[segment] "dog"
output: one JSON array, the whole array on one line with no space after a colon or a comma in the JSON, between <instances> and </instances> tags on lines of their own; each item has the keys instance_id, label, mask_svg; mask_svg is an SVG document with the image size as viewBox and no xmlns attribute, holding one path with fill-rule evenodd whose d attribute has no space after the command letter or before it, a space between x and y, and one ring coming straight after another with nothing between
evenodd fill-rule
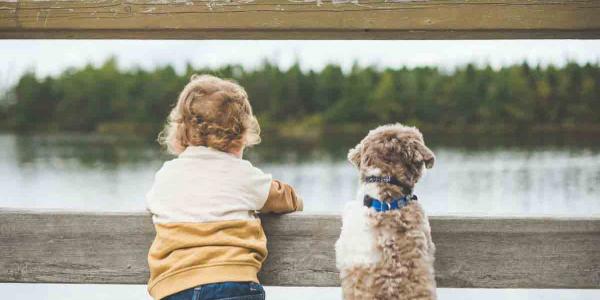
<instances>
[{"instance_id":1,"label":"dog","mask_svg":"<svg viewBox=\"0 0 600 300\"><path fill-rule=\"evenodd\" d=\"M436 285L433 268L435 247L432 240L427 216L413 193L414 186L422 176L425 170L433 167L435 160L434 154L425 144L421 132L416 128L397 123L380 126L370 131L366 137L348 153L348 160L358 169L360 176L357 200L348 203L343 213L341 234L336 244L336 265L340 273L342 291L344 300L436 299Z\"/></svg>"}]
</instances>

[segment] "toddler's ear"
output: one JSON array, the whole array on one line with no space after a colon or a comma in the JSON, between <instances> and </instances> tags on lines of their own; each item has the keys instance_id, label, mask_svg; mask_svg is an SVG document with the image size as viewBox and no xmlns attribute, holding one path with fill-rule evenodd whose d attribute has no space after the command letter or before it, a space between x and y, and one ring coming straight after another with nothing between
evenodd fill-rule
<instances>
[{"instance_id":1,"label":"toddler's ear","mask_svg":"<svg viewBox=\"0 0 600 300\"><path fill-rule=\"evenodd\" d=\"M348 159L355 167L359 168L360 166L361 156L362 144L359 143L353 148L349 150L348 155Z\"/></svg>"}]
</instances>

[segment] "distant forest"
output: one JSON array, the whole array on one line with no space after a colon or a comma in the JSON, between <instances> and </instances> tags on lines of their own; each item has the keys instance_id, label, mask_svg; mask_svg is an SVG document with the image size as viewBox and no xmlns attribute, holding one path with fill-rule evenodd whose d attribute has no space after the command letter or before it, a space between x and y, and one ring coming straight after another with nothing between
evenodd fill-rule
<instances>
[{"instance_id":1,"label":"distant forest","mask_svg":"<svg viewBox=\"0 0 600 300\"><path fill-rule=\"evenodd\" d=\"M250 71L234 64L216 69L196 69L189 65L183 74L178 74L172 66L159 67L151 71L140 69L120 70L115 59L109 59L99 67L89 66L68 69L58 76L41 78L30 72L23 75L15 86L0 97L0 125L3 129L28 131L35 130L100 132L118 132L129 131L156 135L178 95L193 73L207 73L234 79L246 88L255 112L265 130L285 128L298 131L310 131L326 128L361 128L367 124L377 124L397 121L427 128L460 130L472 128L518 130L536 128L600 128L600 68L598 63L582 65L569 63L562 67L548 66L531 66L526 63L495 69L489 66L480 67L469 64L448 72L434 67L400 68L380 68L355 66L345 73L338 65L328 65L319 71L302 71L298 63L286 70L268 62Z\"/></svg>"}]
</instances>

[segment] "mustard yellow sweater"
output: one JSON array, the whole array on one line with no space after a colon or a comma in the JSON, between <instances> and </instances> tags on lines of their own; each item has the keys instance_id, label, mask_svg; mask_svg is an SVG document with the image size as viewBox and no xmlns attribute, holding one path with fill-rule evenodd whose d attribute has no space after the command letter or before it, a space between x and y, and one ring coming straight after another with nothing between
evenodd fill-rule
<instances>
[{"instance_id":1,"label":"mustard yellow sweater","mask_svg":"<svg viewBox=\"0 0 600 300\"><path fill-rule=\"evenodd\" d=\"M146 196L148 210L152 213L156 236L149 250L148 259L150 274L148 290L153 299L159 299L186 289L203 284L228 281L251 281L258 282L257 274L267 255L266 238L259 219L254 212L267 212L283 213L302 210L302 200L289 185L273 179L246 161L224 152L201 146L190 146L175 159L165 163L157 173L152 187Z\"/></svg>"}]
</instances>

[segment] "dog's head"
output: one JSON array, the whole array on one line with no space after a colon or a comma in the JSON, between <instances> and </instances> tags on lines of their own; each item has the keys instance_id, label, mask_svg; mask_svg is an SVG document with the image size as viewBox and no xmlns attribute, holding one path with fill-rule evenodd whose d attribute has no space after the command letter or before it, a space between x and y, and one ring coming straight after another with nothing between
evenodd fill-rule
<instances>
[{"instance_id":1,"label":"dog's head","mask_svg":"<svg viewBox=\"0 0 600 300\"><path fill-rule=\"evenodd\" d=\"M348 159L353 165L359 169L362 178L373 175L378 176L392 176L402 183L408 186L413 187L422 175L425 168L432 168L435 161L434 153L425 145L422 134L417 128L405 126L399 123L380 126L370 131L366 137L348 153Z\"/></svg>"}]
</instances>

